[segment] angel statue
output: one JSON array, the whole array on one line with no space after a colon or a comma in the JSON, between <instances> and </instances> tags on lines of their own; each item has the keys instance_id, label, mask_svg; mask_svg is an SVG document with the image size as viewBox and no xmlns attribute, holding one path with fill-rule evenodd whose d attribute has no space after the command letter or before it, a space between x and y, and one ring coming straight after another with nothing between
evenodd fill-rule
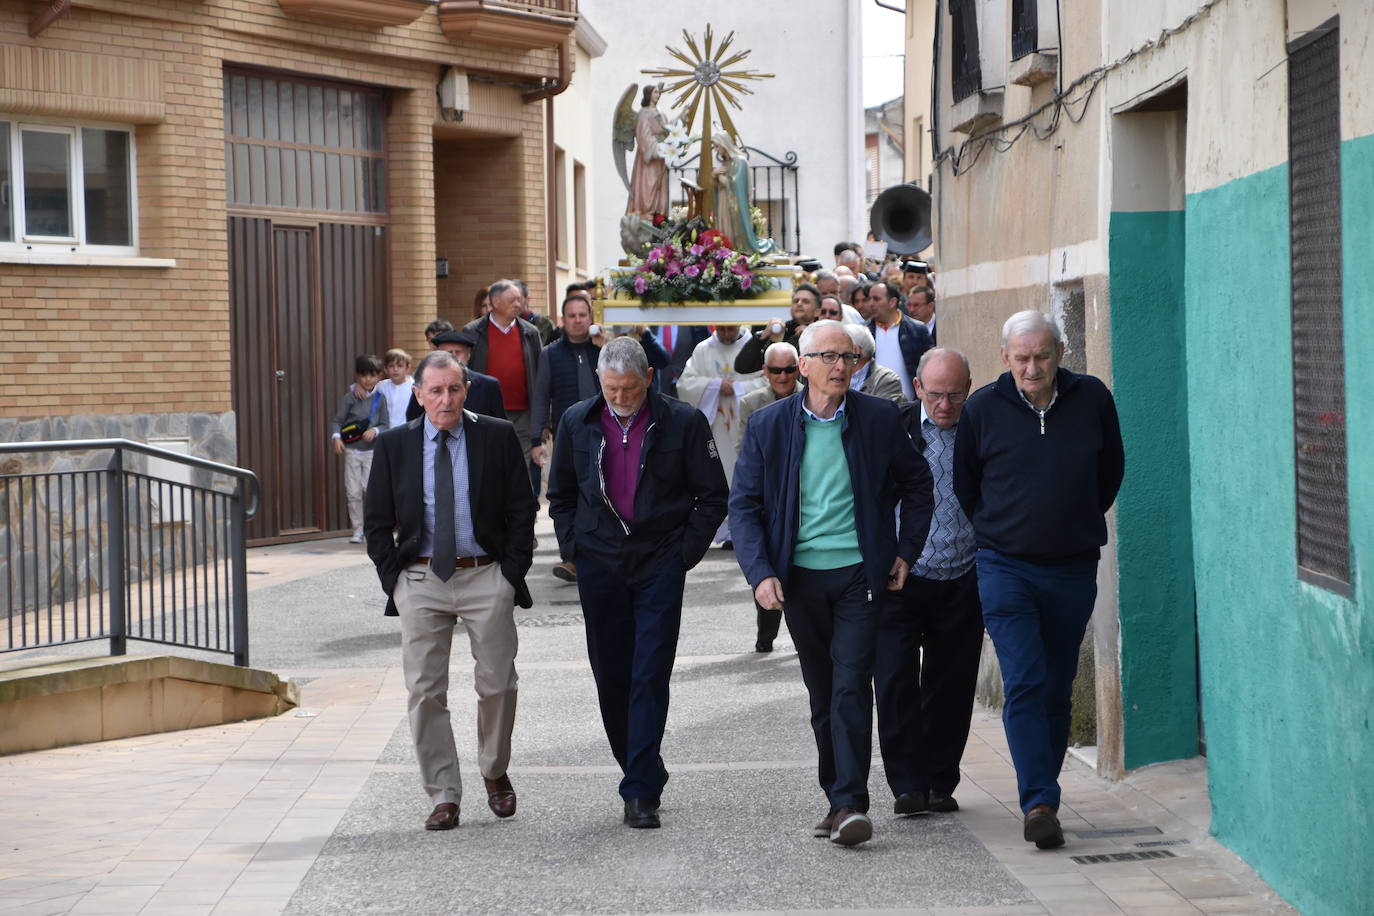
<instances>
[{"instance_id":1,"label":"angel statue","mask_svg":"<svg viewBox=\"0 0 1374 916\"><path fill-rule=\"evenodd\" d=\"M666 214L668 209L668 163L660 145L669 132L669 125L657 106L662 90L661 85L650 84L643 87L640 110L633 112L631 105L637 85L631 84L617 105L613 128L613 147L616 167L628 191L626 214L636 214L643 219L652 219L654 214ZM631 174L626 175L625 152L635 151Z\"/></svg>"},{"instance_id":2,"label":"angel statue","mask_svg":"<svg viewBox=\"0 0 1374 916\"><path fill-rule=\"evenodd\" d=\"M733 250L749 254L768 254L777 247L773 239L760 239L756 233L752 217L752 201L749 166L740 144L725 131L719 130L712 134L714 197L714 227L728 237Z\"/></svg>"}]
</instances>

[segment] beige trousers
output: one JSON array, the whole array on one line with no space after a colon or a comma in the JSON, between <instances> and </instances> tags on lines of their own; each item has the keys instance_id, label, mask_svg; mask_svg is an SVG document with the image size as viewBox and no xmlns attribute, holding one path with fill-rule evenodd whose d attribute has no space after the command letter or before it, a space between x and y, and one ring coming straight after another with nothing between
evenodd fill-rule
<instances>
[{"instance_id":1,"label":"beige trousers","mask_svg":"<svg viewBox=\"0 0 1374 916\"><path fill-rule=\"evenodd\" d=\"M346 449L344 455L344 482L349 518L354 533L362 533L364 524L364 498L373 459L373 451L363 451L355 449Z\"/></svg>"},{"instance_id":2,"label":"beige trousers","mask_svg":"<svg viewBox=\"0 0 1374 916\"><path fill-rule=\"evenodd\" d=\"M447 583L440 580L426 563L415 563L403 570L393 594L401 621L403 674L409 695L408 710L422 782L433 803L460 803L462 791L458 760L447 701L451 645L455 623L461 618L468 635L474 666L474 685L478 698L478 766L484 777L493 779L505 774L509 764L518 682L514 661L517 650L517 634L513 615L514 588L501 573L498 564L456 570Z\"/></svg>"}]
</instances>

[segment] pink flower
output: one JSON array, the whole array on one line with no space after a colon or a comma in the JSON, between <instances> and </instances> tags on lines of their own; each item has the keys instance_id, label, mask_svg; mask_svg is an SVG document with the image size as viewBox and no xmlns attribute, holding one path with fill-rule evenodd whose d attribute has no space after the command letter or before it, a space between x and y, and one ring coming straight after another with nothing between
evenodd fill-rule
<instances>
[{"instance_id":1,"label":"pink flower","mask_svg":"<svg viewBox=\"0 0 1374 916\"><path fill-rule=\"evenodd\" d=\"M694 244L689 249L690 254L698 257L702 255L705 249L699 244Z\"/></svg>"},{"instance_id":2,"label":"pink flower","mask_svg":"<svg viewBox=\"0 0 1374 916\"><path fill-rule=\"evenodd\" d=\"M724 261L730 257L731 253L728 249L718 248L714 251L713 255L717 260Z\"/></svg>"},{"instance_id":3,"label":"pink flower","mask_svg":"<svg viewBox=\"0 0 1374 916\"><path fill-rule=\"evenodd\" d=\"M749 290L753 284L753 279L751 275L746 274L740 277L739 285L742 290Z\"/></svg>"},{"instance_id":4,"label":"pink flower","mask_svg":"<svg viewBox=\"0 0 1374 916\"><path fill-rule=\"evenodd\" d=\"M679 261L674 260L668 262L665 269L665 276L670 277L680 274L683 268Z\"/></svg>"},{"instance_id":5,"label":"pink flower","mask_svg":"<svg viewBox=\"0 0 1374 916\"><path fill-rule=\"evenodd\" d=\"M648 281L644 275L639 275L634 282L634 289L636 293L641 295L644 294L648 286Z\"/></svg>"},{"instance_id":6,"label":"pink flower","mask_svg":"<svg viewBox=\"0 0 1374 916\"><path fill-rule=\"evenodd\" d=\"M662 248L655 248L650 250L647 259L648 263L657 263L661 261L664 253Z\"/></svg>"},{"instance_id":7,"label":"pink flower","mask_svg":"<svg viewBox=\"0 0 1374 916\"><path fill-rule=\"evenodd\" d=\"M684 270L685 275L691 278L697 277L701 272L701 268L695 264L689 264Z\"/></svg>"},{"instance_id":8,"label":"pink flower","mask_svg":"<svg viewBox=\"0 0 1374 916\"><path fill-rule=\"evenodd\" d=\"M747 265L742 259L738 259L731 265L731 269L735 274L744 275L749 272Z\"/></svg>"}]
</instances>

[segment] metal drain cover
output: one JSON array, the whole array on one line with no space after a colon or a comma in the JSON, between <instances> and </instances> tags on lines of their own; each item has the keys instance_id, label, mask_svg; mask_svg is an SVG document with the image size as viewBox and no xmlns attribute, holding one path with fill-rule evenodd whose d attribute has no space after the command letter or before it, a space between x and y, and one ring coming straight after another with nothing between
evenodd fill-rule
<instances>
[{"instance_id":1,"label":"metal drain cover","mask_svg":"<svg viewBox=\"0 0 1374 916\"><path fill-rule=\"evenodd\" d=\"M1125 852L1089 855L1075 856L1070 857L1078 865L1090 865L1123 862L1175 858L1175 854L1167 850L1160 849L1156 850L1144 850L1136 852Z\"/></svg>"}]
</instances>

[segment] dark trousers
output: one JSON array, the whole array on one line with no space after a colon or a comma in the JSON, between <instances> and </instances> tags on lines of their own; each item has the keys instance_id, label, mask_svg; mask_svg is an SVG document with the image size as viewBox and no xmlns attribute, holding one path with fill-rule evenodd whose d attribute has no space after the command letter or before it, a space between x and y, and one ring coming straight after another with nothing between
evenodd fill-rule
<instances>
[{"instance_id":1,"label":"dark trousers","mask_svg":"<svg viewBox=\"0 0 1374 916\"><path fill-rule=\"evenodd\" d=\"M657 800L661 794L666 777L660 753L669 705L669 684L679 632L686 569L681 562L665 562L644 582L630 585L623 576L589 560L577 560L577 584L584 615L589 658L596 683L603 724L614 757L624 773L619 792L624 799Z\"/></svg>"},{"instance_id":2,"label":"dark trousers","mask_svg":"<svg viewBox=\"0 0 1374 916\"><path fill-rule=\"evenodd\" d=\"M893 794L939 792L952 795L960 779L959 765L969 734L983 635L983 621L975 570L950 581L909 576L902 592L887 592L880 598L877 649L874 676L878 734L887 780Z\"/></svg>"},{"instance_id":3,"label":"dark trousers","mask_svg":"<svg viewBox=\"0 0 1374 916\"><path fill-rule=\"evenodd\" d=\"M832 570L813 570L791 567L784 606L787 625L797 652L810 703L811 720L819 755L819 784L826 794L832 811L847 807L866 812L869 806L867 783L870 765L873 699L872 684L877 626L877 606L870 600L863 568L862 564Z\"/></svg>"},{"instance_id":4,"label":"dark trousers","mask_svg":"<svg viewBox=\"0 0 1374 916\"><path fill-rule=\"evenodd\" d=\"M977 572L985 625L996 649L1004 684L1003 721L1017 777L1022 812L1041 804L1057 809L1060 803L1058 778L1066 753L1070 724L1071 686L1076 674L1079 649L1095 603L1097 560L1055 566L1033 563L981 548L977 554Z\"/></svg>"},{"instance_id":5,"label":"dark trousers","mask_svg":"<svg viewBox=\"0 0 1374 916\"><path fill-rule=\"evenodd\" d=\"M755 601L757 630L756 641L756 649L761 651L766 646L771 647L779 633L783 615L783 611L764 608Z\"/></svg>"}]
</instances>

